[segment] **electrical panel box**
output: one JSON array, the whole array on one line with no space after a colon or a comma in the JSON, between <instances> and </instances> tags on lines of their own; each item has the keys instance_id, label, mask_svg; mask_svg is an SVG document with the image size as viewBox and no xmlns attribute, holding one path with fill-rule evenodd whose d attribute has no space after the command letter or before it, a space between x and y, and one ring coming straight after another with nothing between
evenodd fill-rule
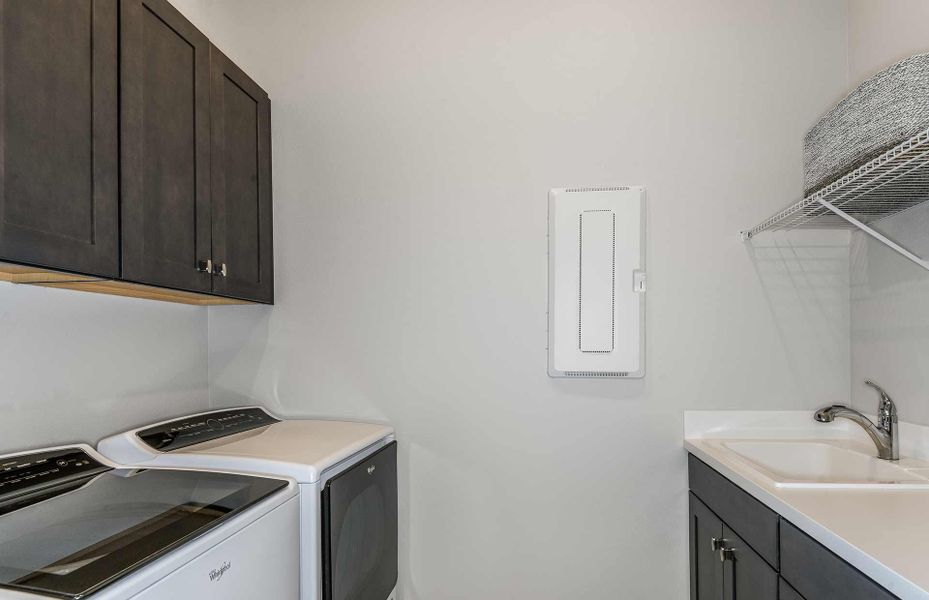
<instances>
[{"instance_id":1,"label":"electrical panel box","mask_svg":"<svg viewBox=\"0 0 929 600\"><path fill-rule=\"evenodd\" d=\"M647 287L645 260L646 211L644 186L552 189L549 194L549 319L548 374L553 377L643 377L645 372L645 294Z\"/></svg>"}]
</instances>

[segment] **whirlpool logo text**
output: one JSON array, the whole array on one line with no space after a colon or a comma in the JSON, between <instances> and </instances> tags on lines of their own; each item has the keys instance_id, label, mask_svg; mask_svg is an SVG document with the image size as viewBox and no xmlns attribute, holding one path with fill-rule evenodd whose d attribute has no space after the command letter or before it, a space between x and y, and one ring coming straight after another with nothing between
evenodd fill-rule
<instances>
[{"instance_id":1,"label":"whirlpool logo text","mask_svg":"<svg viewBox=\"0 0 929 600\"><path fill-rule=\"evenodd\" d=\"M216 569L212 569L209 573L209 577L212 582L218 582L223 576L231 567L231 562L224 562L220 567Z\"/></svg>"}]
</instances>

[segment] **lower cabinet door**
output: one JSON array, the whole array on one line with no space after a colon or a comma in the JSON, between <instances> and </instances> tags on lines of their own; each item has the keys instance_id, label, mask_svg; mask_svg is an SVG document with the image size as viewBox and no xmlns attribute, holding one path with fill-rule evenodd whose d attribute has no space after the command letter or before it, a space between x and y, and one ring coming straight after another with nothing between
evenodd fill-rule
<instances>
[{"instance_id":1,"label":"lower cabinet door","mask_svg":"<svg viewBox=\"0 0 929 600\"><path fill-rule=\"evenodd\" d=\"M728 527L723 524L723 536L725 548L722 555L724 600L778 600L778 573Z\"/></svg>"},{"instance_id":2,"label":"lower cabinet door","mask_svg":"<svg viewBox=\"0 0 929 600\"><path fill-rule=\"evenodd\" d=\"M783 578L779 578L778 586L779 590L779 600L805 600L802 596L787 583Z\"/></svg>"},{"instance_id":3,"label":"lower cabinet door","mask_svg":"<svg viewBox=\"0 0 929 600\"><path fill-rule=\"evenodd\" d=\"M720 519L705 506L695 495L691 493L689 517L691 600L723 600L723 566L716 543L722 539L723 524Z\"/></svg>"}]
</instances>

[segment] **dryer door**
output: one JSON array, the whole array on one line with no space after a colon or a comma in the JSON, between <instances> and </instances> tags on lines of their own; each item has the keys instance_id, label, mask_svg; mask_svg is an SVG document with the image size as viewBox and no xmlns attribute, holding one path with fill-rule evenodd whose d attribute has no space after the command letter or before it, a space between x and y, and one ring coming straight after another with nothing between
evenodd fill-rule
<instances>
[{"instance_id":1,"label":"dryer door","mask_svg":"<svg viewBox=\"0 0 929 600\"><path fill-rule=\"evenodd\" d=\"M322 494L322 588L324 600L386 600L396 584L398 571L397 442L393 442L327 482Z\"/></svg>"}]
</instances>

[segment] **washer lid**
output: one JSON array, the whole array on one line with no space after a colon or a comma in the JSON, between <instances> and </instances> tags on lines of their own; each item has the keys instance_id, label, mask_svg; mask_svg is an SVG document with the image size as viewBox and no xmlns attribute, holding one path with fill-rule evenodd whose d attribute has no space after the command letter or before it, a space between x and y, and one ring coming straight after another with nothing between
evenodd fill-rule
<instances>
[{"instance_id":1,"label":"washer lid","mask_svg":"<svg viewBox=\"0 0 929 600\"><path fill-rule=\"evenodd\" d=\"M289 485L283 480L219 473L191 471L153 470L132 473L108 470L75 478L6 500L0 509L0 587L44 594L64 598L79 598L95 592L202 534Z\"/></svg>"}]
</instances>

